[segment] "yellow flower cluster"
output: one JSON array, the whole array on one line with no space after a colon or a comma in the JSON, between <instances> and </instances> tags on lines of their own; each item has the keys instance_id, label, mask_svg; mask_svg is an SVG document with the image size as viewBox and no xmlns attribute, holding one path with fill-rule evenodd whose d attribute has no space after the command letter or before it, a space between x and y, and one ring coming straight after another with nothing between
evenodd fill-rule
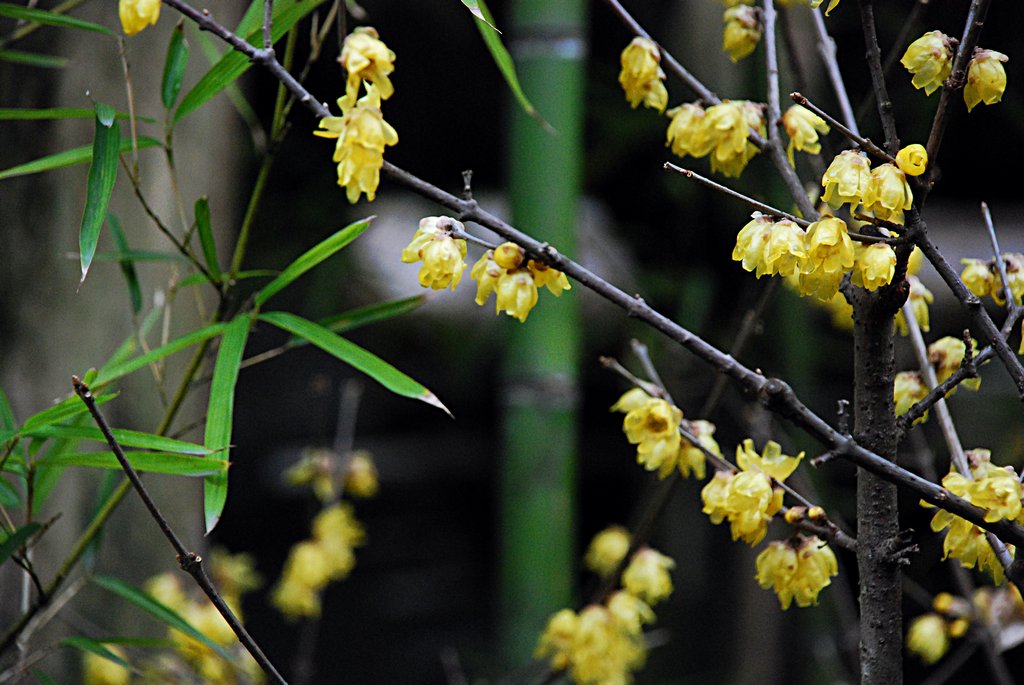
<instances>
[{"instance_id":1,"label":"yellow flower cluster","mask_svg":"<svg viewBox=\"0 0 1024 685\"><path fill-rule=\"evenodd\" d=\"M916 320L921 330L925 332L930 331L930 318L928 305L934 301L934 296L924 285L917 276L908 274L907 278L910 288L908 299L910 303ZM901 335L905 336L909 334L908 326L902 311L898 311L896 315L896 325Z\"/></svg>"},{"instance_id":2,"label":"yellow flower cluster","mask_svg":"<svg viewBox=\"0 0 1024 685\"><path fill-rule=\"evenodd\" d=\"M637 551L623 575L623 589L612 593L603 604L591 604L578 613L568 609L559 610L550 619L538 642L534 657L547 659L552 670L566 671L576 685L624 685L632 680L632 672L641 667L646 659L646 647L643 634L643 626L654 622L656 617L651 606L667 597L673 591L669 572L674 566L673 560L648 547ZM591 548L608 546L619 547L624 536L628 549L628 532L613 527L599 534L591 544ZM611 566L616 566L621 556Z\"/></svg>"},{"instance_id":3,"label":"yellow flower cluster","mask_svg":"<svg viewBox=\"0 0 1024 685\"><path fill-rule=\"evenodd\" d=\"M1012 467L1000 467L992 464L989 450L977 449L966 452L973 480L952 471L941 480L944 488L986 511L985 521L1013 520L1019 523L1024 522L1021 499L1024 495L1021 484ZM963 567L988 571L996 584L1002 584L1004 577L1004 570L988 541L983 529L942 509L935 513L931 522L931 529L936 532L949 528L944 539L944 559L950 557L958 559ZM1007 549L1013 554L1013 547L1008 545ZM922 506L932 507L926 503L922 502Z\"/></svg>"},{"instance_id":4,"label":"yellow flower cluster","mask_svg":"<svg viewBox=\"0 0 1024 685\"><path fill-rule=\"evenodd\" d=\"M922 400L928 395L929 390L918 371L904 371L896 374L894 385L894 395L895 415L900 416L908 412L913 405ZM915 423L923 423L928 415L926 411Z\"/></svg>"},{"instance_id":5,"label":"yellow flower cluster","mask_svg":"<svg viewBox=\"0 0 1024 685\"><path fill-rule=\"evenodd\" d=\"M964 341L950 336L945 336L928 346L929 361L935 368L937 380L941 383L961 367L966 353L966 346ZM971 390L979 390L981 381L980 377L964 379L961 384ZM971 340L973 354L977 354L977 341ZM950 394L956 391L955 387Z\"/></svg>"},{"instance_id":6,"label":"yellow flower cluster","mask_svg":"<svg viewBox=\"0 0 1024 685\"><path fill-rule=\"evenodd\" d=\"M533 259L526 259L524 248L508 241L493 250L489 250L474 264L470 277L477 281L476 303L482 307L494 292L496 296L496 313L503 312L523 323L537 302L539 289L545 286L555 297L560 297L563 291L570 290L571 286L565 274Z\"/></svg>"},{"instance_id":7,"label":"yellow flower cluster","mask_svg":"<svg viewBox=\"0 0 1024 685\"><path fill-rule=\"evenodd\" d=\"M680 157L691 156L696 158L710 156L711 169L731 177L739 177L748 163L760 150L749 140L751 129L757 131L762 137L767 134L763 106L749 101L727 100L706 109L697 104L684 104L665 113L672 118L667 131L667 146Z\"/></svg>"},{"instance_id":8,"label":"yellow flower cluster","mask_svg":"<svg viewBox=\"0 0 1024 685\"><path fill-rule=\"evenodd\" d=\"M1005 304L1005 287L999 274L998 267L994 258L987 261L970 258L960 260L964 267L961 276L963 282L973 294L979 297L991 296L995 302L1001 306ZM1019 304L1024 296L1024 254L1018 253L1003 253L1002 256L1011 293L1015 302Z\"/></svg>"},{"instance_id":9,"label":"yellow flower cluster","mask_svg":"<svg viewBox=\"0 0 1024 685\"><path fill-rule=\"evenodd\" d=\"M735 63L752 53L756 47L762 35L762 27L758 10L745 4L739 4L725 9L723 20L724 25L723 36L723 51L727 53L731 61Z\"/></svg>"},{"instance_id":10,"label":"yellow flower cluster","mask_svg":"<svg viewBox=\"0 0 1024 685\"><path fill-rule=\"evenodd\" d=\"M853 150L846 150L837 155L822 176L823 198L834 210L845 204L849 204L851 215L859 209L882 220L903 225L905 210L910 209L913 203L913 194L906 180L906 173L894 164L886 163L871 169L867 158ZM915 149L903 154L909 169L922 171L920 153Z\"/></svg>"},{"instance_id":11,"label":"yellow flower cluster","mask_svg":"<svg viewBox=\"0 0 1024 685\"><path fill-rule=\"evenodd\" d=\"M901 59L901 64L913 74L912 83L915 88L924 90L929 96L944 83L951 73L954 50L954 41L937 29L924 34L909 46Z\"/></svg>"},{"instance_id":12,"label":"yellow flower cluster","mask_svg":"<svg viewBox=\"0 0 1024 685\"><path fill-rule=\"evenodd\" d=\"M806 607L817 603L819 592L831 583L831 577L838 574L837 558L828 545L815 536L807 537L798 534L788 541L772 541L758 556L756 562L758 584L765 589L772 588L777 595L783 610L787 610L795 598L798 607Z\"/></svg>"},{"instance_id":13,"label":"yellow flower cluster","mask_svg":"<svg viewBox=\"0 0 1024 685\"><path fill-rule=\"evenodd\" d=\"M1008 56L999 52L976 48L968 67L967 80L963 92L966 105L969 112L980 102L990 105L1000 102L1003 93L1006 87L1007 79L1003 63L1008 62Z\"/></svg>"},{"instance_id":14,"label":"yellow flower cluster","mask_svg":"<svg viewBox=\"0 0 1024 685\"><path fill-rule=\"evenodd\" d=\"M464 260L467 253L466 240L454 237L464 232L464 224L450 217L444 216L430 216L420 220L419 227L412 240L402 253L401 260L405 263L423 262L418 276L421 286L436 289L442 289L450 287L453 291L460 281L462 273L467 266Z\"/></svg>"},{"instance_id":15,"label":"yellow flower cluster","mask_svg":"<svg viewBox=\"0 0 1024 685\"><path fill-rule=\"evenodd\" d=\"M285 472L285 481L294 486L310 486L318 500L322 502L329 502L338 498L342 493L361 498L369 498L376 494L378 488L377 473L370 453L363 450L354 451L346 461L329 449L313 449L304 454L301 460ZM338 466L345 463L344 473L338 473Z\"/></svg>"},{"instance_id":16,"label":"yellow flower cluster","mask_svg":"<svg viewBox=\"0 0 1024 685\"><path fill-rule=\"evenodd\" d=\"M313 131L316 136L338 139L332 160L338 164L338 185L346 188L346 195L350 203L356 203L363 192L371 202L375 199L385 147L397 144L398 136L394 128L382 118L381 101L393 95L393 87L388 76L393 70L394 54L379 39L377 32L369 27L359 27L345 39L340 61L347 71L346 92L337 102L343 116L324 116L319 123L320 131ZM366 94L358 99L360 84L365 86Z\"/></svg>"},{"instance_id":17,"label":"yellow flower cluster","mask_svg":"<svg viewBox=\"0 0 1024 685\"><path fill-rule=\"evenodd\" d=\"M271 601L287 618L293 620L305 617L315 617L320 615L320 594L329 582L343 580L355 566L354 548L365 543L365 533L363 527L355 518L351 506L345 503L339 503L324 509L315 517L312 527L312 537L293 546L286 561L281 579L272 592Z\"/></svg>"},{"instance_id":18,"label":"yellow flower cluster","mask_svg":"<svg viewBox=\"0 0 1024 685\"><path fill-rule=\"evenodd\" d=\"M703 512L709 515L712 523L719 524L725 520L729 520L733 540L742 539L753 547L765 537L769 521L781 509L783 500L783 489L773 484L773 479L779 483L783 482L795 469L804 455L802 451L795 457L784 455L779 444L768 440L761 455L755 451L753 440L747 438L736 450L736 461L741 470L737 472L718 471L702 490Z\"/></svg>"},{"instance_id":19,"label":"yellow flower cluster","mask_svg":"<svg viewBox=\"0 0 1024 685\"><path fill-rule=\"evenodd\" d=\"M666 77L660 66L661 57L659 47L649 38L635 37L623 51L620 58L621 66L619 81L632 107L636 108L641 102L647 107L663 112L668 103L668 94L663 82Z\"/></svg>"},{"instance_id":20,"label":"yellow flower cluster","mask_svg":"<svg viewBox=\"0 0 1024 685\"><path fill-rule=\"evenodd\" d=\"M787 153L790 163L794 164L794 150L798 150L812 154L819 154L821 149L819 134L827 134L831 129L823 119L806 108L798 104L794 104L787 109L782 118L783 125L790 139Z\"/></svg>"},{"instance_id":21,"label":"yellow flower cluster","mask_svg":"<svg viewBox=\"0 0 1024 685\"><path fill-rule=\"evenodd\" d=\"M926 665L934 664L942 658L948 650L951 639L962 637L968 630L970 623L970 604L962 598L954 597L948 593L939 593L932 602L934 611L917 617L909 625L906 640L907 650L918 657Z\"/></svg>"},{"instance_id":22,"label":"yellow flower cluster","mask_svg":"<svg viewBox=\"0 0 1024 685\"><path fill-rule=\"evenodd\" d=\"M623 429L630 443L637 445L637 462L650 471L658 470L658 477L664 479L677 469L685 478L693 474L696 478L705 478L705 455L701 448L682 438L679 431L684 418L681 410L662 399L654 398L638 387L627 391L611 408L612 411L624 412ZM715 425L703 420L687 421L686 428L697 439L703 448L715 454L721 454L719 446L713 437Z\"/></svg>"}]
</instances>

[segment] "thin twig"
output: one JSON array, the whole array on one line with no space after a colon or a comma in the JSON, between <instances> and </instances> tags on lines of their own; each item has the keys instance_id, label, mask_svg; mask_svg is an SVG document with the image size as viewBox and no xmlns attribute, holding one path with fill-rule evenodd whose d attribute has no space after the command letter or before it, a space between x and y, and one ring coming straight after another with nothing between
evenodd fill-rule
<instances>
[{"instance_id":1,"label":"thin twig","mask_svg":"<svg viewBox=\"0 0 1024 685\"><path fill-rule=\"evenodd\" d=\"M884 162L895 163L895 158L876 145L868 138L862 137L854 130L848 127L811 102L807 97L798 92L794 92L789 95L792 100L805 107L823 119L831 126L844 135L858 147L873 155Z\"/></svg>"},{"instance_id":2,"label":"thin twig","mask_svg":"<svg viewBox=\"0 0 1024 685\"><path fill-rule=\"evenodd\" d=\"M1012 313L1017 306L1016 301L1007 274L1006 267L989 207L986 202L981 202L981 210L985 226L986 227L993 250L995 261L1004 291L1004 296L1008 312Z\"/></svg>"},{"instance_id":3,"label":"thin twig","mask_svg":"<svg viewBox=\"0 0 1024 685\"><path fill-rule=\"evenodd\" d=\"M881 64L881 55L878 43L873 8L873 0L859 0L860 13L865 45L867 61L872 81L872 86L877 98L877 107L887 148L890 154L895 154L899 148L899 141L893 109L893 104L888 95L884 71Z\"/></svg>"},{"instance_id":4,"label":"thin twig","mask_svg":"<svg viewBox=\"0 0 1024 685\"><path fill-rule=\"evenodd\" d=\"M834 41L828 33L822 14L815 10L812 14L816 36L816 46L824 64L826 72L846 123L846 128L855 133L859 133L856 117L853 112L843 78L836 57L836 46Z\"/></svg>"},{"instance_id":5,"label":"thin twig","mask_svg":"<svg viewBox=\"0 0 1024 685\"><path fill-rule=\"evenodd\" d=\"M670 162L664 162L663 169L677 172L707 187L748 204L764 214L784 218L794 222L804 228L808 227L812 222L758 201L706 177L693 170L680 167Z\"/></svg>"}]
</instances>

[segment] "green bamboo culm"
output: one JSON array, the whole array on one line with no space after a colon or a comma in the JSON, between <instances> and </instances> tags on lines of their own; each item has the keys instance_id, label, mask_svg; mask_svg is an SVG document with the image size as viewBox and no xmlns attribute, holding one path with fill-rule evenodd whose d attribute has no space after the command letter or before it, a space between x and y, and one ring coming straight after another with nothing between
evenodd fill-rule
<instances>
[{"instance_id":1,"label":"green bamboo culm","mask_svg":"<svg viewBox=\"0 0 1024 685\"><path fill-rule=\"evenodd\" d=\"M509 665L521 665L529 659L550 613L573 604L576 555L577 392L580 339L578 288L557 299L541 291L538 304L522 326L510 321L504 368L504 457L502 469L501 652ZM585 42L585 4L580 0L520 0L512 4L511 48L524 92L555 133L525 112L510 96L511 122L508 145L512 221L567 255L574 255L581 177Z\"/></svg>"}]
</instances>

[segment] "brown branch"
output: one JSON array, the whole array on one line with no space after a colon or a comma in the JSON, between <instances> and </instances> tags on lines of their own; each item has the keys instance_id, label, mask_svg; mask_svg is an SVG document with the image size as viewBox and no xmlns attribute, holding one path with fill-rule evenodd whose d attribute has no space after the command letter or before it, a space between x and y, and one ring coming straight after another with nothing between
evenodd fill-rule
<instances>
[{"instance_id":1,"label":"brown branch","mask_svg":"<svg viewBox=\"0 0 1024 685\"><path fill-rule=\"evenodd\" d=\"M877 39L873 8L873 0L859 0L862 27L864 35L867 61L872 80L873 89L876 95L877 107L888 152L894 156L899 149L899 139L897 133L893 105L888 95L884 72L881 62L881 55Z\"/></svg>"}]
</instances>

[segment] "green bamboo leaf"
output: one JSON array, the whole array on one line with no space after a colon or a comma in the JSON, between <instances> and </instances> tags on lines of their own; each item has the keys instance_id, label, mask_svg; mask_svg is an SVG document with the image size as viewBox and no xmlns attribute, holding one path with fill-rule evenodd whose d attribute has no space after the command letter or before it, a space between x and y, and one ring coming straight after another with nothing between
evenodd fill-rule
<instances>
[{"instance_id":1,"label":"green bamboo leaf","mask_svg":"<svg viewBox=\"0 0 1024 685\"><path fill-rule=\"evenodd\" d=\"M94 254L93 261L123 261L128 260L134 262L163 262L170 261L190 263L188 258L179 253L139 250L133 250L129 249L116 252L98 252Z\"/></svg>"},{"instance_id":2,"label":"green bamboo leaf","mask_svg":"<svg viewBox=\"0 0 1024 685\"><path fill-rule=\"evenodd\" d=\"M45 673L37 669L31 669L32 674L41 685L58 685L56 681L51 677Z\"/></svg>"},{"instance_id":3,"label":"green bamboo leaf","mask_svg":"<svg viewBox=\"0 0 1024 685\"><path fill-rule=\"evenodd\" d=\"M112 429L112 433L117 441L124 447L143 449L197 456L207 456L215 451L201 445L148 433L123 429ZM78 426L48 425L23 433L27 437L41 437L61 439L87 440L107 444L106 438L98 428L91 426Z\"/></svg>"},{"instance_id":4,"label":"green bamboo leaf","mask_svg":"<svg viewBox=\"0 0 1024 685\"><path fill-rule=\"evenodd\" d=\"M68 59L63 57L15 50L0 50L0 61L4 61L19 64L44 68L63 68L69 63Z\"/></svg>"},{"instance_id":5,"label":"green bamboo leaf","mask_svg":"<svg viewBox=\"0 0 1024 685\"><path fill-rule=\"evenodd\" d=\"M298 258L282 271L280 275L257 292L254 300L256 307L260 307L271 297L283 289L303 274L348 245L366 229L375 217L372 216L349 225L334 234L312 248Z\"/></svg>"},{"instance_id":6,"label":"green bamboo leaf","mask_svg":"<svg viewBox=\"0 0 1024 685\"><path fill-rule=\"evenodd\" d=\"M271 278L279 275L278 271L266 269L255 269L242 271L235 274L234 279L236 281L255 278ZM179 288L205 284L210 282L206 275L201 273L194 273L183 279L178 283Z\"/></svg>"},{"instance_id":7,"label":"green bamboo leaf","mask_svg":"<svg viewBox=\"0 0 1024 685\"><path fill-rule=\"evenodd\" d=\"M38 530L41 528L41 524L32 522L21 527L5 538L0 546L0 566Z\"/></svg>"},{"instance_id":8,"label":"green bamboo leaf","mask_svg":"<svg viewBox=\"0 0 1024 685\"><path fill-rule=\"evenodd\" d=\"M91 161L93 156L93 146L84 146L54 154L4 170L0 172L0 180L25 175L42 172ZM160 141L147 137L138 137L138 148L143 149L161 145ZM128 152L132 150L132 142L130 138L120 141L119 152Z\"/></svg>"},{"instance_id":9,"label":"green bamboo leaf","mask_svg":"<svg viewBox=\"0 0 1024 685\"><path fill-rule=\"evenodd\" d=\"M408 297L371 305L351 310L320 320L318 324L334 332L339 333L359 328L363 326L393 318L413 311L426 302L429 296L425 294L421 294Z\"/></svg>"},{"instance_id":10,"label":"green bamboo leaf","mask_svg":"<svg viewBox=\"0 0 1024 685\"><path fill-rule=\"evenodd\" d=\"M29 432L34 429L47 425L59 423L85 414L88 410L77 395L72 395L57 404L34 415L25 420L21 426L19 432ZM116 397L118 393L95 393L96 405L101 406Z\"/></svg>"},{"instance_id":11,"label":"green bamboo leaf","mask_svg":"<svg viewBox=\"0 0 1024 685\"><path fill-rule=\"evenodd\" d=\"M6 451L8 441L16 438L17 423L12 409L5 392L0 387L0 453ZM14 453L24 458L24 451L23 447L19 445L15 449ZM12 506L5 500L1 494L0 499L6 506ZM0 482L9 485L1 478Z\"/></svg>"},{"instance_id":12,"label":"green bamboo leaf","mask_svg":"<svg viewBox=\"0 0 1024 685\"><path fill-rule=\"evenodd\" d=\"M206 447L216 450L223 450L223 459L228 460L232 428L234 393L243 353L252 321L249 316L238 316L229 324L222 338L214 368L207 413L204 440ZM204 484L204 515L207 535L216 526L226 502L227 490L227 470L206 477Z\"/></svg>"},{"instance_id":13,"label":"green bamboo leaf","mask_svg":"<svg viewBox=\"0 0 1024 685\"><path fill-rule=\"evenodd\" d=\"M0 478L0 506L11 508L21 506L21 496L17 489L5 478Z\"/></svg>"},{"instance_id":14,"label":"green bamboo leaf","mask_svg":"<svg viewBox=\"0 0 1024 685\"><path fill-rule=\"evenodd\" d=\"M163 73L161 94L163 103L166 109L170 110L174 105L180 92L184 73L189 57L189 46L184 36L184 30L183 19L176 26L172 33L167 52Z\"/></svg>"},{"instance_id":15,"label":"green bamboo leaf","mask_svg":"<svg viewBox=\"0 0 1024 685\"><path fill-rule=\"evenodd\" d=\"M130 249L120 223L116 216L112 213L108 213L107 222L110 226L118 251L121 270L126 282L129 292L133 314L138 314L142 308L142 294L133 260L129 255Z\"/></svg>"},{"instance_id":16,"label":"green bamboo leaf","mask_svg":"<svg viewBox=\"0 0 1024 685\"><path fill-rule=\"evenodd\" d=\"M367 375L395 394L423 401L441 409L451 415L449 411L431 391L367 350L337 335L328 329L290 313L278 311L260 314L258 318L304 339Z\"/></svg>"},{"instance_id":17,"label":"green bamboo leaf","mask_svg":"<svg viewBox=\"0 0 1024 685\"><path fill-rule=\"evenodd\" d=\"M129 334L106 362L103 367L109 367L126 362L135 352L139 345L138 340L146 338L157 321L161 319L164 309L163 304L156 304L143 319L138 329Z\"/></svg>"},{"instance_id":18,"label":"green bamboo leaf","mask_svg":"<svg viewBox=\"0 0 1024 685\"><path fill-rule=\"evenodd\" d=\"M176 122L205 103L244 73L252 66L252 62L243 54L233 50L227 54L203 76L197 84L185 95L174 114L173 121ZM293 26L326 0L296 0L291 2L275 3L273 9L272 39L275 43ZM255 45L262 45L262 30L250 17L253 13L251 8L243 22L243 30L238 31L239 35L244 35L249 43Z\"/></svg>"},{"instance_id":19,"label":"green bamboo leaf","mask_svg":"<svg viewBox=\"0 0 1024 685\"><path fill-rule=\"evenodd\" d=\"M166 625L194 638L206 645L228 660L234 662L233 657L221 646L196 629L176 612L139 589L111 576L97 575L91 578L97 585L126 600L138 607Z\"/></svg>"},{"instance_id":20,"label":"green bamboo leaf","mask_svg":"<svg viewBox=\"0 0 1024 685\"><path fill-rule=\"evenodd\" d=\"M510 54L504 45L494 24L493 18L484 0L473 0L472 3L463 0L463 3L481 20L474 22L495 62L512 92L523 110L549 132L554 134L554 129L545 121L526 96L520 84L514 63Z\"/></svg>"},{"instance_id":21,"label":"green bamboo leaf","mask_svg":"<svg viewBox=\"0 0 1024 685\"><path fill-rule=\"evenodd\" d=\"M219 282L223 276L220 269L217 254L212 228L208 199L204 196L196 201L194 210L197 229L207 267L215 280Z\"/></svg>"},{"instance_id":22,"label":"green bamboo leaf","mask_svg":"<svg viewBox=\"0 0 1024 685\"><path fill-rule=\"evenodd\" d=\"M39 109L19 108L0 108L0 120L49 120L72 119L90 119L95 116L95 109L83 108L43 108ZM156 119L149 117L135 116L138 120L150 123L155 123ZM116 117L121 120L129 118L128 114L118 112Z\"/></svg>"},{"instance_id":23,"label":"green bamboo leaf","mask_svg":"<svg viewBox=\"0 0 1024 685\"><path fill-rule=\"evenodd\" d=\"M147 353L131 359L103 367L97 376L96 383L103 384L117 379L177 352L185 349L224 332L227 325L223 323L219 323L206 326L176 339Z\"/></svg>"},{"instance_id":24,"label":"green bamboo leaf","mask_svg":"<svg viewBox=\"0 0 1024 685\"><path fill-rule=\"evenodd\" d=\"M105 646L102 642L80 636L69 636L60 641L60 645L78 649L84 652L92 653L109 660L125 668L130 668L130 664Z\"/></svg>"},{"instance_id":25,"label":"green bamboo leaf","mask_svg":"<svg viewBox=\"0 0 1024 685\"><path fill-rule=\"evenodd\" d=\"M119 126L114 118L116 112L108 106L101 103L96 103L96 121L92 160L88 176L86 203L79 234L81 273L80 286L86 279L98 241L116 179L118 160L120 135Z\"/></svg>"},{"instance_id":26,"label":"green bamboo leaf","mask_svg":"<svg viewBox=\"0 0 1024 685\"><path fill-rule=\"evenodd\" d=\"M42 9L28 7L6 3L0 3L0 15L24 21L52 26L90 31L110 35L114 35L108 28L88 21Z\"/></svg>"},{"instance_id":27,"label":"green bamboo leaf","mask_svg":"<svg viewBox=\"0 0 1024 685\"><path fill-rule=\"evenodd\" d=\"M155 452L125 452L129 463L136 471L181 476L197 476L208 477L213 475L226 473L229 464L225 460L182 455L177 453ZM65 468L76 467L119 470L123 468L112 451L99 452L61 452L45 456L37 462L40 466Z\"/></svg>"}]
</instances>

